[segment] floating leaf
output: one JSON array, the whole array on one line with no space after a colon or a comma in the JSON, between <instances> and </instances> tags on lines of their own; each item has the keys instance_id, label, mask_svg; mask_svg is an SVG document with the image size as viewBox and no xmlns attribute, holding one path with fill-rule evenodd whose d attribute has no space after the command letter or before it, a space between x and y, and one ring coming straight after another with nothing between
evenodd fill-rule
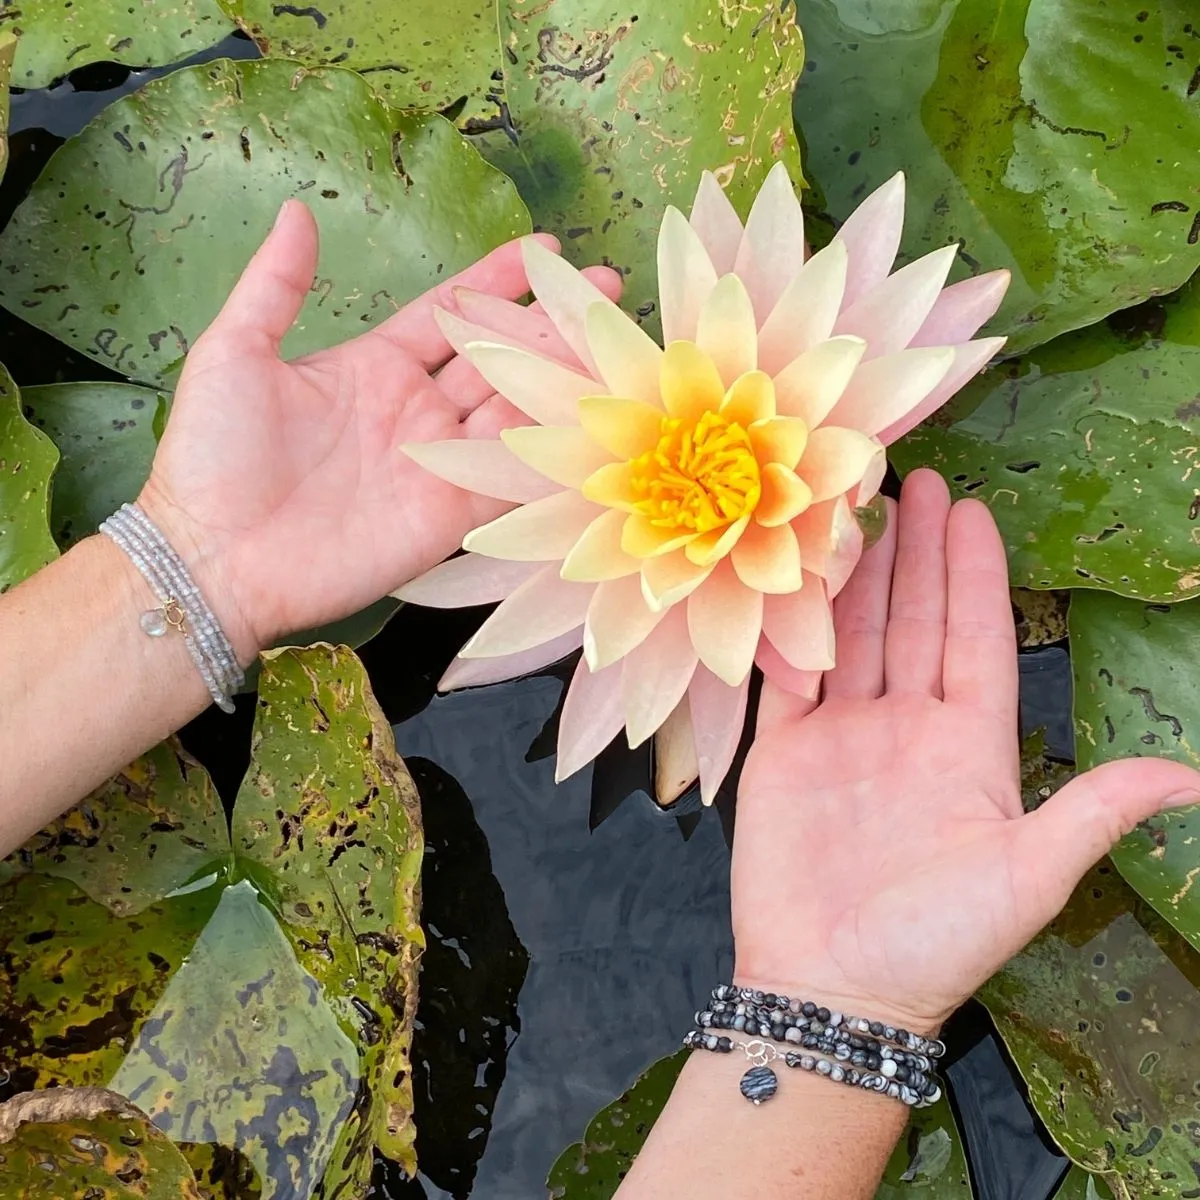
<instances>
[{"instance_id":1,"label":"floating leaf","mask_svg":"<svg viewBox=\"0 0 1200 1200\"><path fill-rule=\"evenodd\" d=\"M2 177L7 166L9 154L8 139L8 132L10 113L10 99L9 90L12 79L12 68L18 40L10 31L0 29L0 177ZM4 13L0 11L0 21Z\"/></svg>"},{"instance_id":2,"label":"floating leaf","mask_svg":"<svg viewBox=\"0 0 1200 1200\"><path fill-rule=\"evenodd\" d=\"M504 241L529 230L528 215L509 180L485 163L445 119L388 109L358 74L337 67L305 73L286 61L234 62L223 60L173 73L110 105L80 134L60 147L0 237L0 301L23 318L114 370L155 385L173 379L189 345L209 323L288 196L308 201L323 231L322 256L311 296L283 347L289 357L335 344L381 321L403 304Z\"/></svg>"},{"instance_id":3,"label":"floating leaf","mask_svg":"<svg viewBox=\"0 0 1200 1200\"><path fill-rule=\"evenodd\" d=\"M891 1157L875 1200L972 1200L973 1194L962 1143L949 1103L943 1098L936 1105L913 1111L906 1133Z\"/></svg>"},{"instance_id":4,"label":"floating leaf","mask_svg":"<svg viewBox=\"0 0 1200 1200\"><path fill-rule=\"evenodd\" d=\"M206 1200L187 1161L165 1135L151 1125L145 1114L118 1094L99 1088L56 1088L49 1091L23 1093L0 1105L0 1164L8 1194L26 1199L64 1200L68 1197L85 1197L89 1200Z\"/></svg>"},{"instance_id":5,"label":"floating leaf","mask_svg":"<svg viewBox=\"0 0 1200 1200\"><path fill-rule=\"evenodd\" d=\"M1174 606L1142 604L1106 594L1079 592L1073 599L1070 622L1075 691L1076 753L1081 769L1134 754L1169 757L1200 768L1200 685L1195 664L1200 660L1200 602ZM1169 810L1142 823L1112 851L1112 859L1128 882L1194 946L1200 946L1200 807Z\"/></svg>"},{"instance_id":6,"label":"floating leaf","mask_svg":"<svg viewBox=\"0 0 1200 1200\"><path fill-rule=\"evenodd\" d=\"M1200 1080L1200 957L1105 864L1089 873L1052 926L979 991L1029 1089L1030 1101L1056 1141L1077 1164L1091 1171L1108 1173L1121 1200L1157 1195L1184 1196L1200 1187L1195 1104Z\"/></svg>"},{"instance_id":7,"label":"floating leaf","mask_svg":"<svg viewBox=\"0 0 1200 1200\"><path fill-rule=\"evenodd\" d=\"M22 414L20 393L6 370L0 365L0 594L15 585L58 556L58 551L49 530L50 480L60 457L51 440L29 424Z\"/></svg>"},{"instance_id":8,"label":"floating leaf","mask_svg":"<svg viewBox=\"0 0 1200 1200\"><path fill-rule=\"evenodd\" d=\"M51 509L51 529L62 550L96 531L100 523L124 503L135 500L148 476L157 443L155 427L160 413L165 413L169 398L166 393L119 383L64 383L23 389L22 399L27 417L53 440L62 458L55 476Z\"/></svg>"},{"instance_id":9,"label":"floating leaf","mask_svg":"<svg viewBox=\"0 0 1200 1200\"><path fill-rule=\"evenodd\" d=\"M1022 350L1183 284L1200 264L1200 210L1191 155L1166 148L1200 146L1200 107L1196 105L1194 14L1186 4L1147 5L1140 0L1015 0L998 6L991 0L897 0L885 5L863 0L797 0L797 17L808 43L809 68L796 94L795 113L806 147L805 167L824 196L826 211L838 221L848 216L861 196L901 169L907 172L910 199L905 254L913 257L955 240L962 244L962 271L1010 267L1015 278L995 328L1011 334L1010 350Z\"/></svg>"},{"instance_id":10,"label":"floating leaf","mask_svg":"<svg viewBox=\"0 0 1200 1200\"><path fill-rule=\"evenodd\" d=\"M1091 1174L1073 1165L1055 1194L1053 1200L1113 1200L1113 1192L1101 1176Z\"/></svg>"},{"instance_id":11,"label":"floating leaf","mask_svg":"<svg viewBox=\"0 0 1200 1200\"><path fill-rule=\"evenodd\" d=\"M515 147L504 133L489 135L484 153L514 178L538 225L561 236L566 256L578 265L607 261L625 273L624 304L657 327L656 242L664 206L690 207L703 168L714 171L743 215L771 165L782 158L800 184L800 162L791 129L790 96L804 60L804 43L788 0L741 0L736 4L688 1L645 5L628 16L601 0L558 0L551 14L533 0L502 0L500 7L506 98L518 136Z\"/></svg>"},{"instance_id":12,"label":"floating leaf","mask_svg":"<svg viewBox=\"0 0 1200 1200\"><path fill-rule=\"evenodd\" d=\"M496 78L500 63L495 0L409 0L404 5L380 4L372 0L328 0L318 6L284 5L268 0L222 0L224 7L253 38L266 56L289 58L308 67L337 64L360 71L389 103L397 107L441 110L466 99L460 118L467 120L496 116L499 105L487 96L500 90Z\"/></svg>"},{"instance_id":13,"label":"floating leaf","mask_svg":"<svg viewBox=\"0 0 1200 1200\"><path fill-rule=\"evenodd\" d=\"M1099 588L1146 600L1180 600L1200 593L1197 541L1200 536L1200 398L1200 285L1191 285L1167 302L1138 311L1137 329L1113 321L1063 337L971 382L946 412L893 447L890 456L902 474L924 464L942 471L957 495L972 495L988 503L1008 544L1013 582L1032 588Z\"/></svg>"}]
</instances>

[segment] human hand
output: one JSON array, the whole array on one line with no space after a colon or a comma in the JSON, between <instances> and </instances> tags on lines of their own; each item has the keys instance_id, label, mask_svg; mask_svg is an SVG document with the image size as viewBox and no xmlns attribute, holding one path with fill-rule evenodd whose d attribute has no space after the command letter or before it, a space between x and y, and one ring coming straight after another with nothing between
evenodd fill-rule
<instances>
[{"instance_id":1,"label":"human hand","mask_svg":"<svg viewBox=\"0 0 1200 1200\"><path fill-rule=\"evenodd\" d=\"M1148 758L1109 763L1073 780L1031 814L1023 814L1019 780L1017 656L1004 548L988 509L973 499L951 506L945 483L931 470L909 475L885 537L867 553L835 606L838 667L826 676L820 705L765 687L755 740L741 780L733 854L733 912L737 983L803 997L918 1031L934 1029L1058 913L1085 871L1138 823L1162 808L1200 802L1200 774L1178 763Z\"/></svg>"},{"instance_id":2,"label":"human hand","mask_svg":"<svg viewBox=\"0 0 1200 1200\"><path fill-rule=\"evenodd\" d=\"M318 245L316 223L304 204L290 200L216 319L190 351L148 483L138 501L185 558L243 661L280 636L340 618L364 607L454 552L467 530L500 514L508 505L455 488L425 471L401 451L402 444L464 437L494 439L504 426L526 423L447 343L433 317L435 306L456 312L455 288L465 287L514 301L528 292L519 240L507 244L459 275L404 307L381 325L339 346L286 363L279 356L280 343L297 317L316 272ZM620 293L619 276L608 268L591 268L588 277L611 297Z\"/></svg>"}]
</instances>

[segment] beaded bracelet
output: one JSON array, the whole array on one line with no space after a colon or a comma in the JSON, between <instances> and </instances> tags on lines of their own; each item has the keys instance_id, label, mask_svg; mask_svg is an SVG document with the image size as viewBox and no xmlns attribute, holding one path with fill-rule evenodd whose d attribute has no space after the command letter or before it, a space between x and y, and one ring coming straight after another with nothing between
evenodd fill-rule
<instances>
[{"instance_id":1,"label":"beaded bracelet","mask_svg":"<svg viewBox=\"0 0 1200 1200\"><path fill-rule=\"evenodd\" d=\"M181 633L190 654L215 703L225 712L233 713L232 695L242 684L244 677L232 646L180 557L145 513L134 504L126 504L98 527L130 558L159 601L159 607L142 613L139 624L149 637L161 637L173 628Z\"/></svg>"}]
</instances>

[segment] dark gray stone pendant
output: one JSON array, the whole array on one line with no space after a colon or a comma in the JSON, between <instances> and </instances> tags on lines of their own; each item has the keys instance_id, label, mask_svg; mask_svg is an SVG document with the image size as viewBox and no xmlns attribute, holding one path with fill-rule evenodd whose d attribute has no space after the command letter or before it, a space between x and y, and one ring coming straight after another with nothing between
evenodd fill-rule
<instances>
[{"instance_id":1,"label":"dark gray stone pendant","mask_svg":"<svg viewBox=\"0 0 1200 1200\"><path fill-rule=\"evenodd\" d=\"M744 1097L756 1105L766 1102L776 1094L778 1083L777 1075L770 1066L761 1065L750 1068L743 1076L740 1082L740 1090Z\"/></svg>"}]
</instances>

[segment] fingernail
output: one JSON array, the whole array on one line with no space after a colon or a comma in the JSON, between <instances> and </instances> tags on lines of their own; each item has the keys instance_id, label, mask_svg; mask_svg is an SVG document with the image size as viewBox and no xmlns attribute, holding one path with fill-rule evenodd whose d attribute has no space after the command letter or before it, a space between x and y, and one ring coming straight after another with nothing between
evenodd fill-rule
<instances>
[{"instance_id":1,"label":"fingernail","mask_svg":"<svg viewBox=\"0 0 1200 1200\"><path fill-rule=\"evenodd\" d=\"M1200 803L1200 791L1192 789L1174 793L1165 800L1163 806L1169 808L1186 806Z\"/></svg>"},{"instance_id":2,"label":"fingernail","mask_svg":"<svg viewBox=\"0 0 1200 1200\"><path fill-rule=\"evenodd\" d=\"M272 230L272 232L279 227L282 221L290 203L290 199L284 201L277 214Z\"/></svg>"}]
</instances>

